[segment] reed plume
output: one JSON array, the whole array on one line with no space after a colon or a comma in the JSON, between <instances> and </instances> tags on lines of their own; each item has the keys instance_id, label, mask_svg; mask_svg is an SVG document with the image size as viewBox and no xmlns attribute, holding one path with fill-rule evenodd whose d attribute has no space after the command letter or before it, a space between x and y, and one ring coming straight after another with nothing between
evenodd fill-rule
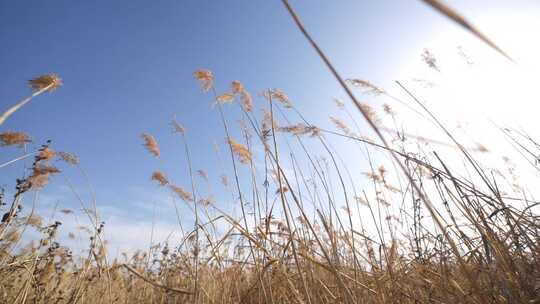
<instances>
[{"instance_id":1,"label":"reed plume","mask_svg":"<svg viewBox=\"0 0 540 304\"><path fill-rule=\"evenodd\" d=\"M146 133L142 133L144 134L141 134L141 138L143 138L144 142L143 146L152 154L156 157L160 157L160 150L158 144L156 140L152 135Z\"/></svg>"},{"instance_id":2,"label":"reed plume","mask_svg":"<svg viewBox=\"0 0 540 304\"><path fill-rule=\"evenodd\" d=\"M182 187L177 185L171 184L170 183L169 187L173 192L177 194L180 198L186 202L193 202L193 197L191 193L187 191Z\"/></svg>"},{"instance_id":3,"label":"reed plume","mask_svg":"<svg viewBox=\"0 0 540 304\"><path fill-rule=\"evenodd\" d=\"M208 92L213 86L213 81L214 77L212 72L210 70L202 69L198 69L200 70L196 70L193 74L195 79L199 81L203 90L203 92Z\"/></svg>"},{"instance_id":4,"label":"reed plume","mask_svg":"<svg viewBox=\"0 0 540 304\"><path fill-rule=\"evenodd\" d=\"M2 125L11 115L33 99L35 97L47 91L51 92L56 90L62 85L62 81L57 75L53 74L49 74L47 75L43 75L36 78L30 80L29 83L30 87L34 90L34 93L30 96L20 101L10 108L3 113L0 117L0 125Z\"/></svg>"},{"instance_id":5,"label":"reed plume","mask_svg":"<svg viewBox=\"0 0 540 304\"><path fill-rule=\"evenodd\" d=\"M248 164L252 159L252 157L251 153L246 146L242 145L232 138L229 138L228 142L234 152L240 161L240 162L244 164Z\"/></svg>"},{"instance_id":6,"label":"reed plume","mask_svg":"<svg viewBox=\"0 0 540 304\"><path fill-rule=\"evenodd\" d=\"M164 186L168 184L170 183L165 175L165 174L160 171L154 171L152 175L151 180L153 180L157 182L160 186Z\"/></svg>"},{"instance_id":7,"label":"reed plume","mask_svg":"<svg viewBox=\"0 0 540 304\"><path fill-rule=\"evenodd\" d=\"M26 133L18 132L2 132L4 133L0 133L0 146L16 146L21 147L25 144L31 142L30 138Z\"/></svg>"}]
</instances>

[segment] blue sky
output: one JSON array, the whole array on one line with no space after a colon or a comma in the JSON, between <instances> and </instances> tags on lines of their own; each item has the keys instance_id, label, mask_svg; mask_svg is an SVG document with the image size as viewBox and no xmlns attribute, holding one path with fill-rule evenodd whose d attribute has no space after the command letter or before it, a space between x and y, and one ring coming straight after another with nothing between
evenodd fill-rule
<instances>
[{"instance_id":1,"label":"blue sky","mask_svg":"<svg viewBox=\"0 0 540 304\"><path fill-rule=\"evenodd\" d=\"M187 185L186 168L179 139L172 135L168 124L174 114L187 129L195 168L203 168L209 171L220 166L212 148L212 142L224 143L224 137L216 111L210 108L210 97L203 94L192 76L194 69L207 68L215 73L217 91L225 91L232 80L239 79L254 96L267 88L282 88L302 113L313 121L327 123L327 116L333 109L332 98L345 96L321 62L294 26L280 1L0 1L0 67L4 75L0 87L0 107L4 109L30 93L25 81L40 74L57 73L64 81L64 86L54 93L40 96L9 119L0 129L28 132L38 145L50 138L55 149L69 151L78 155L97 195L99 204L106 207L130 208L134 189L156 190L148 179L153 169L165 169L181 183ZM305 24L345 77L357 77L390 87L405 63L419 59L419 51L432 36L455 26L419 1L291 1ZM474 17L509 10L510 2L504 1L450 1L467 16ZM153 160L143 148L139 136L143 131L154 134L160 143L163 155L161 160ZM9 184L20 171L21 167L9 167L0 176L0 184ZM0 163L19 153L15 149L2 149ZM85 188L83 181L75 171L69 171L77 188ZM66 182L61 178L56 178L52 185L61 188ZM522 1L519 8L533 7L533 1Z\"/></svg>"}]
</instances>

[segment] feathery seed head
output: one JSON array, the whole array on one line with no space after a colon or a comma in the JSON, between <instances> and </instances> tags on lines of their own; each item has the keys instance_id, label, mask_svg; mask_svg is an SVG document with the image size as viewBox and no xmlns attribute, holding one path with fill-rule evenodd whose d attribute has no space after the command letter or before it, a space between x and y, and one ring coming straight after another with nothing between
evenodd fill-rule
<instances>
[{"instance_id":1,"label":"feathery seed head","mask_svg":"<svg viewBox=\"0 0 540 304\"><path fill-rule=\"evenodd\" d=\"M164 186L168 184L169 182L165 175L160 171L157 171L153 172L151 179L157 181L160 186Z\"/></svg>"},{"instance_id":2,"label":"feathery seed head","mask_svg":"<svg viewBox=\"0 0 540 304\"><path fill-rule=\"evenodd\" d=\"M253 104L252 98L250 93L244 90L240 93L240 95L243 107L246 112L252 112Z\"/></svg>"},{"instance_id":3,"label":"feathery seed head","mask_svg":"<svg viewBox=\"0 0 540 304\"><path fill-rule=\"evenodd\" d=\"M360 204L363 205L367 206L369 205L367 201L362 197L358 196L354 196L355 201Z\"/></svg>"},{"instance_id":4,"label":"feathery seed head","mask_svg":"<svg viewBox=\"0 0 540 304\"><path fill-rule=\"evenodd\" d=\"M79 158L75 155L67 152L63 152L61 151L56 153L60 158L60 160L70 164L75 165L79 164Z\"/></svg>"},{"instance_id":5,"label":"feathery seed head","mask_svg":"<svg viewBox=\"0 0 540 304\"><path fill-rule=\"evenodd\" d=\"M44 147L46 148L41 149L37 157L40 161L45 160L43 161L48 161L52 159L53 159L56 154L55 151L48 147Z\"/></svg>"},{"instance_id":6,"label":"feathery seed head","mask_svg":"<svg viewBox=\"0 0 540 304\"><path fill-rule=\"evenodd\" d=\"M390 115L394 115L395 113L393 109L389 104L385 103L384 105L383 103L383 109L386 114Z\"/></svg>"},{"instance_id":7,"label":"feathery seed head","mask_svg":"<svg viewBox=\"0 0 540 304\"><path fill-rule=\"evenodd\" d=\"M140 135L143 138L144 142L144 144L143 144L149 152L153 154L155 157L159 157L160 156L160 152L159 147L156 140L152 135L145 133L144 133Z\"/></svg>"},{"instance_id":8,"label":"feathery seed head","mask_svg":"<svg viewBox=\"0 0 540 304\"><path fill-rule=\"evenodd\" d=\"M0 146L17 146L21 147L26 143L31 142L31 141L28 135L24 133L20 132L2 132L4 133L0 133Z\"/></svg>"},{"instance_id":9,"label":"feathery seed head","mask_svg":"<svg viewBox=\"0 0 540 304\"><path fill-rule=\"evenodd\" d=\"M216 96L216 101L221 104L228 103L232 102L234 99L234 94L227 92L223 94L217 97Z\"/></svg>"},{"instance_id":10,"label":"feathery seed head","mask_svg":"<svg viewBox=\"0 0 540 304\"><path fill-rule=\"evenodd\" d=\"M231 85L232 93L237 94L242 93L240 92L244 91L244 87L242 83L240 81L236 80L231 83Z\"/></svg>"},{"instance_id":11,"label":"feathery seed head","mask_svg":"<svg viewBox=\"0 0 540 304\"><path fill-rule=\"evenodd\" d=\"M289 191L289 188L285 186L282 187L278 189L277 189L275 193L277 194L284 193Z\"/></svg>"},{"instance_id":12,"label":"feathery seed head","mask_svg":"<svg viewBox=\"0 0 540 304\"><path fill-rule=\"evenodd\" d=\"M263 96L269 100L274 99L281 103L285 108L292 108L292 104L289 99L288 97L282 90L278 89L273 89L263 92Z\"/></svg>"},{"instance_id":13,"label":"feathery seed head","mask_svg":"<svg viewBox=\"0 0 540 304\"><path fill-rule=\"evenodd\" d=\"M33 175L28 178L28 180L30 184L31 189L35 189L36 190L45 187L48 183L50 175L51 174L41 174L37 175Z\"/></svg>"},{"instance_id":14,"label":"feathery seed head","mask_svg":"<svg viewBox=\"0 0 540 304\"><path fill-rule=\"evenodd\" d=\"M173 192L177 194L180 198L186 202L193 202L193 198L192 194L180 186L170 184L169 187Z\"/></svg>"},{"instance_id":15,"label":"feathery seed head","mask_svg":"<svg viewBox=\"0 0 540 304\"><path fill-rule=\"evenodd\" d=\"M29 80L29 84L35 91L39 91L44 89L47 91L51 92L59 88L63 83L61 78L60 78L55 74L46 74L48 75L43 75L33 79Z\"/></svg>"},{"instance_id":16,"label":"feathery seed head","mask_svg":"<svg viewBox=\"0 0 540 304\"><path fill-rule=\"evenodd\" d=\"M368 81L359 79L347 79L346 81L352 85L356 87L358 87L364 90L364 93L368 94L372 94L376 96L380 95L385 93L386 92Z\"/></svg>"},{"instance_id":17,"label":"feathery seed head","mask_svg":"<svg viewBox=\"0 0 540 304\"><path fill-rule=\"evenodd\" d=\"M210 197L203 198L198 201L199 204L204 206L208 206L213 203L214 203L215 200L213 196L208 196Z\"/></svg>"},{"instance_id":18,"label":"feathery seed head","mask_svg":"<svg viewBox=\"0 0 540 304\"><path fill-rule=\"evenodd\" d=\"M250 93L245 90L245 88L241 82L237 80L236 80L231 83L231 88L232 94L236 95L240 95L241 100L243 109L247 112L251 112L252 110L252 98Z\"/></svg>"},{"instance_id":19,"label":"feathery seed head","mask_svg":"<svg viewBox=\"0 0 540 304\"><path fill-rule=\"evenodd\" d=\"M19 241L21 236L19 232L15 229L13 228L9 230L3 238L3 241L7 242L9 244Z\"/></svg>"},{"instance_id":20,"label":"feathery seed head","mask_svg":"<svg viewBox=\"0 0 540 304\"><path fill-rule=\"evenodd\" d=\"M360 107L364 113L373 123L378 124L381 122L376 113L374 109L369 105L365 103L361 103L360 106Z\"/></svg>"},{"instance_id":21,"label":"feathery seed head","mask_svg":"<svg viewBox=\"0 0 540 304\"><path fill-rule=\"evenodd\" d=\"M51 165L41 164L43 163L38 163L33 169L33 175L53 174L60 173L61 171L57 168Z\"/></svg>"},{"instance_id":22,"label":"feathery seed head","mask_svg":"<svg viewBox=\"0 0 540 304\"><path fill-rule=\"evenodd\" d=\"M344 122L337 118L330 116L330 119L335 126L345 134L348 135L352 134L351 130L349 128Z\"/></svg>"},{"instance_id":23,"label":"feathery seed head","mask_svg":"<svg viewBox=\"0 0 540 304\"><path fill-rule=\"evenodd\" d=\"M334 101L336 105L339 109L343 109L345 106L345 105L341 100L336 98L335 100L334 98Z\"/></svg>"},{"instance_id":24,"label":"feathery seed head","mask_svg":"<svg viewBox=\"0 0 540 304\"><path fill-rule=\"evenodd\" d=\"M264 113L261 125L262 132L263 138L265 141L271 134L271 132L272 128L277 129L279 130L279 126L277 121L276 119L272 119L272 115L271 111L263 110Z\"/></svg>"},{"instance_id":25,"label":"feathery seed head","mask_svg":"<svg viewBox=\"0 0 540 304\"><path fill-rule=\"evenodd\" d=\"M31 189L38 189L42 188L47 185L50 176L62 172L54 166L43 164L39 162L35 164L32 170L32 174L27 180L30 184Z\"/></svg>"},{"instance_id":26,"label":"feathery seed head","mask_svg":"<svg viewBox=\"0 0 540 304\"><path fill-rule=\"evenodd\" d=\"M315 137L319 135L320 131L317 127L313 126L307 126L301 123L297 123L299 124L282 127L278 129L279 131L291 133L291 134L299 136L307 134L310 134L311 137Z\"/></svg>"},{"instance_id":27,"label":"feathery seed head","mask_svg":"<svg viewBox=\"0 0 540 304\"><path fill-rule=\"evenodd\" d=\"M173 132L177 133L181 133L184 134L186 130L183 126L176 121L176 117L175 119L174 117L171 123L171 124L173 128Z\"/></svg>"},{"instance_id":28,"label":"feathery seed head","mask_svg":"<svg viewBox=\"0 0 540 304\"><path fill-rule=\"evenodd\" d=\"M221 175L221 181L224 186L227 187L228 185L229 184L227 175Z\"/></svg>"},{"instance_id":29,"label":"feathery seed head","mask_svg":"<svg viewBox=\"0 0 540 304\"><path fill-rule=\"evenodd\" d=\"M31 214L33 215L28 216L27 221L27 223L31 226L37 227L38 228L42 226L42 219L39 215L35 214Z\"/></svg>"},{"instance_id":30,"label":"feathery seed head","mask_svg":"<svg viewBox=\"0 0 540 304\"><path fill-rule=\"evenodd\" d=\"M210 70L202 69L198 69L200 70L196 70L193 74L195 78L195 79L199 81L203 90L203 92L208 92L213 86L213 81L214 77L212 72Z\"/></svg>"},{"instance_id":31,"label":"feathery seed head","mask_svg":"<svg viewBox=\"0 0 540 304\"><path fill-rule=\"evenodd\" d=\"M436 59L432 53L427 49L424 49L422 55L421 54L422 59L428 66L429 67L435 70L440 72Z\"/></svg>"},{"instance_id":32,"label":"feathery seed head","mask_svg":"<svg viewBox=\"0 0 540 304\"><path fill-rule=\"evenodd\" d=\"M252 160L252 156L250 152L247 147L239 143L230 137L228 141L232 149L239 159L241 163L246 164L247 164Z\"/></svg>"}]
</instances>

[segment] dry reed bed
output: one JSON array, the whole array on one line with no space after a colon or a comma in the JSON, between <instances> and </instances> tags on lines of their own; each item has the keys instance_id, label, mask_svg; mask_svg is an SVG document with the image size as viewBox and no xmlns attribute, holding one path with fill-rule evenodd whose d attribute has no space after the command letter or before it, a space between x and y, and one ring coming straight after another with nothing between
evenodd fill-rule
<instances>
[{"instance_id":1,"label":"dry reed bed","mask_svg":"<svg viewBox=\"0 0 540 304\"><path fill-rule=\"evenodd\" d=\"M85 228L89 234L87 254L75 257L57 236L61 222L45 223L37 214L22 212L24 195L43 189L52 176L61 174L60 166L80 166L77 157L69 153L54 151L50 142L31 152L4 163L0 167L17 165L21 159L34 158L30 173L16 180L14 197L0 196L3 217L0 226L0 302L6 303L540 303L539 220L534 211L538 203L516 195L521 189L520 185L503 186L515 176L496 177L482 167L473 150L465 148L407 88L399 84L444 133L468 165L471 177L463 177L433 151L410 150L399 140L387 142L381 131L398 129L397 114L389 104L384 105L382 114L396 124L389 129L374 108L357 101L351 91L356 87L369 94L397 99L369 82L357 79L343 80L315 43L309 40L350 95L354 105L380 138L369 139L356 123L351 126L338 117L330 117L337 130L321 129L305 119L283 91L269 88L254 98L240 81L233 81L227 90L217 94L213 72L199 69L194 74L206 96L210 96L223 126L225 145L232 169L229 173L195 170L192 165L188 131L175 119L170 123L179 137L188 167L186 184L178 184L159 169L149 174L152 182L178 196L189 209L196 225L182 232L183 240L178 244L155 243L149 248L111 260L103 236L104 224L100 222L96 208L82 202L81 208L91 224ZM353 144L366 159L368 169L359 180L354 164L346 163L328 138L339 138ZM30 81L35 93L4 114L0 124L33 97L59 87L62 81L55 75L46 75ZM211 175L221 175L222 188L229 191L240 216L223 210L222 205L205 184ZM24 133L3 131L0 135L1 146L25 147L32 139ZM143 133L143 147L156 159L163 153L154 135ZM42 237L38 241L22 244L27 229L39 230ZM354 115L342 101L336 101L338 108L355 123ZM513 139L539 147L531 138L517 138L507 133ZM382 166L378 155L389 156L391 166ZM239 128L230 123L233 113L239 113ZM432 68L436 68L428 53L424 59ZM288 7L306 36L310 39L292 10ZM520 145L528 155L539 154ZM409 136L399 132L397 140ZM70 215L73 210L61 210Z\"/></svg>"}]
</instances>

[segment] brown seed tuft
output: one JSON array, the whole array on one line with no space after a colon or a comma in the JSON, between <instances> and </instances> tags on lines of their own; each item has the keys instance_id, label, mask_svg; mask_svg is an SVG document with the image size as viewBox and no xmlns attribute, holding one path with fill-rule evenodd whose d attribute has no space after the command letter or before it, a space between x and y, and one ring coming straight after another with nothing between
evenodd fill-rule
<instances>
[{"instance_id":1,"label":"brown seed tuft","mask_svg":"<svg viewBox=\"0 0 540 304\"><path fill-rule=\"evenodd\" d=\"M38 228L42 226L42 219L39 215L35 214L31 214L33 215L28 216L27 221L28 225L33 226Z\"/></svg>"},{"instance_id":2,"label":"brown seed tuft","mask_svg":"<svg viewBox=\"0 0 540 304\"><path fill-rule=\"evenodd\" d=\"M193 202L193 198L192 194L180 186L170 184L169 187L173 192L177 194L180 198L186 202Z\"/></svg>"},{"instance_id":3,"label":"brown seed tuft","mask_svg":"<svg viewBox=\"0 0 540 304\"><path fill-rule=\"evenodd\" d=\"M358 196L355 196L354 198L358 204L359 204L367 206L369 205L367 201L362 197Z\"/></svg>"},{"instance_id":4,"label":"brown seed tuft","mask_svg":"<svg viewBox=\"0 0 540 304\"><path fill-rule=\"evenodd\" d=\"M41 174L37 175L33 175L28 178L29 183L30 181L31 189L35 190L40 189L46 186L47 185L49 180L50 174Z\"/></svg>"},{"instance_id":5,"label":"brown seed tuft","mask_svg":"<svg viewBox=\"0 0 540 304\"><path fill-rule=\"evenodd\" d=\"M219 103L223 104L232 102L234 99L234 94L227 92L223 94L217 97L216 96L216 101Z\"/></svg>"},{"instance_id":6,"label":"brown seed tuft","mask_svg":"<svg viewBox=\"0 0 540 304\"><path fill-rule=\"evenodd\" d=\"M159 157L160 155L160 151L156 140L152 135L145 133L144 133L140 136L144 139L145 143L143 144L149 152L153 154L155 157Z\"/></svg>"},{"instance_id":7,"label":"brown seed tuft","mask_svg":"<svg viewBox=\"0 0 540 304\"><path fill-rule=\"evenodd\" d=\"M241 99L243 108L247 112L252 112L253 107L253 103L252 98L250 93L244 90L240 94Z\"/></svg>"},{"instance_id":8,"label":"brown seed tuft","mask_svg":"<svg viewBox=\"0 0 540 304\"><path fill-rule=\"evenodd\" d=\"M38 77L31 80L29 80L29 85L36 91L45 90L51 92L57 89L63 84L62 79L61 79L55 74L50 74L46 75L43 75Z\"/></svg>"},{"instance_id":9,"label":"brown seed tuft","mask_svg":"<svg viewBox=\"0 0 540 304\"><path fill-rule=\"evenodd\" d=\"M70 164L75 165L79 164L79 158L75 155L67 152L63 152L61 151L56 153L60 158L60 160L61 160Z\"/></svg>"},{"instance_id":10,"label":"brown seed tuft","mask_svg":"<svg viewBox=\"0 0 540 304\"><path fill-rule=\"evenodd\" d=\"M380 95L385 93L386 92L368 81L359 79L347 79L347 83L348 82L354 86L358 87L364 90L364 93L369 94L376 95L374 96Z\"/></svg>"},{"instance_id":11,"label":"brown seed tuft","mask_svg":"<svg viewBox=\"0 0 540 304\"><path fill-rule=\"evenodd\" d=\"M46 148L41 149L37 157L40 161L48 161L54 158L55 154L56 154L55 151L48 147L44 147Z\"/></svg>"},{"instance_id":12,"label":"brown seed tuft","mask_svg":"<svg viewBox=\"0 0 540 304\"><path fill-rule=\"evenodd\" d=\"M53 166L40 163L37 163L33 168L32 175L28 177L27 181L29 182L32 189L38 189L42 188L47 185L50 176L61 172L59 169Z\"/></svg>"},{"instance_id":13,"label":"brown seed tuft","mask_svg":"<svg viewBox=\"0 0 540 304\"><path fill-rule=\"evenodd\" d=\"M261 125L261 129L263 138L266 141L271 134L272 128L279 130L279 126L277 120L275 119L272 120L272 115L269 111L263 110L264 113Z\"/></svg>"},{"instance_id":14,"label":"brown seed tuft","mask_svg":"<svg viewBox=\"0 0 540 304\"><path fill-rule=\"evenodd\" d=\"M221 177L221 181L224 186L227 187L228 185L229 184L227 175L222 175Z\"/></svg>"},{"instance_id":15,"label":"brown seed tuft","mask_svg":"<svg viewBox=\"0 0 540 304\"><path fill-rule=\"evenodd\" d=\"M173 128L173 132L178 133L182 133L183 135L186 131L186 129L180 124L176 121L176 117L175 119L174 117L171 123L171 124Z\"/></svg>"},{"instance_id":16,"label":"brown seed tuft","mask_svg":"<svg viewBox=\"0 0 540 304\"><path fill-rule=\"evenodd\" d=\"M151 179L157 181L160 186L164 186L168 184L169 182L165 175L160 171L157 171L153 172Z\"/></svg>"},{"instance_id":17,"label":"brown seed tuft","mask_svg":"<svg viewBox=\"0 0 540 304\"><path fill-rule=\"evenodd\" d=\"M203 90L203 92L208 92L213 86L213 81L214 77L212 72L210 70L202 69L198 69L200 70L196 70L193 74L195 78L195 79L199 81Z\"/></svg>"},{"instance_id":18,"label":"brown seed tuft","mask_svg":"<svg viewBox=\"0 0 540 304\"><path fill-rule=\"evenodd\" d=\"M381 122L376 113L374 109L369 105L365 103L361 103L360 106L360 107L364 112L369 119L376 124L380 124L380 122Z\"/></svg>"},{"instance_id":19,"label":"brown seed tuft","mask_svg":"<svg viewBox=\"0 0 540 304\"><path fill-rule=\"evenodd\" d=\"M244 87L242 83L240 81L236 80L234 81L232 81L231 85L232 93L234 94L238 94L244 91Z\"/></svg>"},{"instance_id":20,"label":"brown seed tuft","mask_svg":"<svg viewBox=\"0 0 540 304\"><path fill-rule=\"evenodd\" d=\"M288 187L284 186L276 190L275 194L276 192L276 194L288 192L289 191Z\"/></svg>"},{"instance_id":21,"label":"brown seed tuft","mask_svg":"<svg viewBox=\"0 0 540 304\"><path fill-rule=\"evenodd\" d=\"M239 159L241 163L246 164L247 164L251 161L252 157L251 153L250 152L247 147L239 143L230 137L228 141L232 149Z\"/></svg>"},{"instance_id":22,"label":"brown seed tuft","mask_svg":"<svg viewBox=\"0 0 540 304\"><path fill-rule=\"evenodd\" d=\"M33 167L33 175L53 174L56 174L61 172L59 169L51 165L46 165L40 163Z\"/></svg>"},{"instance_id":23,"label":"brown seed tuft","mask_svg":"<svg viewBox=\"0 0 540 304\"><path fill-rule=\"evenodd\" d=\"M351 130L349 128L344 122L337 118L330 116L330 119L335 126L345 134L348 135L352 134Z\"/></svg>"},{"instance_id":24,"label":"brown seed tuft","mask_svg":"<svg viewBox=\"0 0 540 304\"><path fill-rule=\"evenodd\" d=\"M432 53L427 49L424 49L422 55L421 54L422 59L428 66L429 67L439 72L440 72L436 59Z\"/></svg>"},{"instance_id":25,"label":"brown seed tuft","mask_svg":"<svg viewBox=\"0 0 540 304\"><path fill-rule=\"evenodd\" d=\"M208 196L210 197L203 198L198 201L199 204L205 206L209 206L209 205L214 203L215 200L213 196Z\"/></svg>"},{"instance_id":26,"label":"brown seed tuft","mask_svg":"<svg viewBox=\"0 0 540 304\"><path fill-rule=\"evenodd\" d=\"M2 132L4 133L0 133L0 146L16 146L21 147L26 143L32 142L31 141L28 135L24 133L20 132Z\"/></svg>"},{"instance_id":27,"label":"brown seed tuft","mask_svg":"<svg viewBox=\"0 0 540 304\"><path fill-rule=\"evenodd\" d=\"M272 89L263 93L263 96L269 100L274 99L281 103L284 107L288 108L292 108L292 104L290 101L288 97L282 90L278 89Z\"/></svg>"},{"instance_id":28,"label":"brown seed tuft","mask_svg":"<svg viewBox=\"0 0 540 304\"><path fill-rule=\"evenodd\" d=\"M297 123L299 124L282 127L281 126L278 130L282 132L287 132L297 136L301 136L303 135L310 134L311 137L315 137L319 135L320 131L317 127L313 126L307 126L301 123Z\"/></svg>"}]
</instances>

